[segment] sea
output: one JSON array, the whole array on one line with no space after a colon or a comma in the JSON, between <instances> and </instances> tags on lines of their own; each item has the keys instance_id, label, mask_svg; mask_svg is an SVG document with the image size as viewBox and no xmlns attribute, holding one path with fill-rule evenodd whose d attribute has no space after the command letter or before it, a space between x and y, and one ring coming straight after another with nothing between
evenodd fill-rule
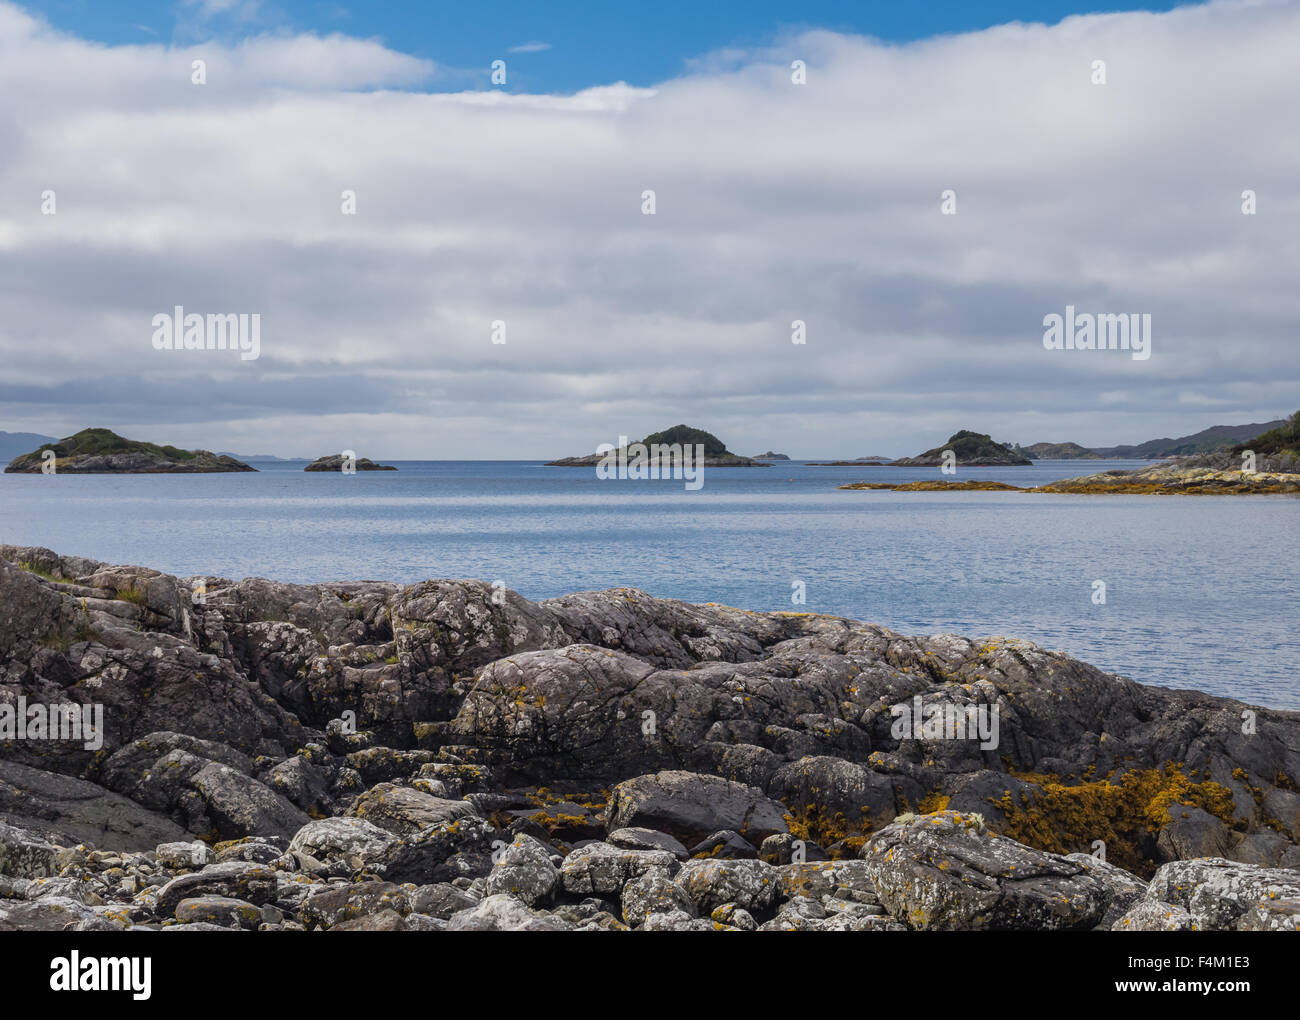
<instances>
[{"instance_id":1,"label":"sea","mask_svg":"<svg viewBox=\"0 0 1300 1020\"><path fill-rule=\"evenodd\" d=\"M599 479L594 468L549 467L534 461L392 461L398 472L306 473L303 462L257 463L258 473L179 475L0 475L0 543L34 545L114 563L143 565L178 575L258 576L294 582L471 578L500 583L533 600L586 590L633 586L655 596L753 609L825 613L881 624L902 633L1021 637L1147 684L1195 689L1264 706L1300 711L1300 498L1285 496L1164 496L839 490L845 482L938 479L939 469L776 462L765 468L705 468L703 486L692 491L683 480ZM955 480L980 478L1024 486L1146 462L1040 461L1029 467L959 468Z\"/></svg>"}]
</instances>

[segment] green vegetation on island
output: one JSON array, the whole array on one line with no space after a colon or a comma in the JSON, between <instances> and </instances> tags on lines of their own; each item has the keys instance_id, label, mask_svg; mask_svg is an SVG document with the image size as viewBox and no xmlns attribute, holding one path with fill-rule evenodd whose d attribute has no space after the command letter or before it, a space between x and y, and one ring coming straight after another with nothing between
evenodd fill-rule
<instances>
[{"instance_id":1,"label":"green vegetation on island","mask_svg":"<svg viewBox=\"0 0 1300 1020\"><path fill-rule=\"evenodd\" d=\"M46 464L53 463L53 473L207 473L256 471L252 467L233 458L202 450L186 450L173 446L126 439L106 428L87 428L71 436L41 446L33 452L16 457L5 469L5 473L46 473Z\"/></svg>"}]
</instances>

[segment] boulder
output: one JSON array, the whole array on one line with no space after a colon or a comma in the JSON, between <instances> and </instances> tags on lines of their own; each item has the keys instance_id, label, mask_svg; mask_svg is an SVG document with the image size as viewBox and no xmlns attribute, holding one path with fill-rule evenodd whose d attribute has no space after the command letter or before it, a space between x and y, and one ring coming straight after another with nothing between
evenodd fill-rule
<instances>
[{"instance_id":1,"label":"boulder","mask_svg":"<svg viewBox=\"0 0 1300 1020\"><path fill-rule=\"evenodd\" d=\"M1094 873L1076 861L1034 849L986 831L979 816L943 811L895 822L871 837L860 853L881 901L892 917L914 929L965 930L1044 930L1092 928L1101 920L1108 902L1107 887Z\"/></svg>"},{"instance_id":2,"label":"boulder","mask_svg":"<svg viewBox=\"0 0 1300 1020\"><path fill-rule=\"evenodd\" d=\"M1262 903L1300 897L1300 872L1288 869L1270 869L1217 858L1173 862L1161 866L1149 884L1146 895L1148 899L1186 909L1199 930L1233 930L1244 915Z\"/></svg>"},{"instance_id":3,"label":"boulder","mask_svg":"<svg viewBox=\"0 0 1300 1020\"><path fill-rule=\"evenodd\" d=\"M769 798L757 788L711 776L681 771L665 771L625 781L614 789L607 811L607 827L610 831L627 827L644 827L668 833L691 846L722 829L732 829L753 844L773 834L788 831L783 805Z\"/></svg>"},{"instance_id":4,"label":"boulder","mask_svg":"<svg viewBox=\"0 0 1300 1020\"><path fill-rule=\"evenodd\" d=\"M486 897L473 907L454 914L447 923L447 931L557 931L572 930L572 924L547 915L530 910L524 902L508 894L495 894Z\"/></svg>"}]
</instances>

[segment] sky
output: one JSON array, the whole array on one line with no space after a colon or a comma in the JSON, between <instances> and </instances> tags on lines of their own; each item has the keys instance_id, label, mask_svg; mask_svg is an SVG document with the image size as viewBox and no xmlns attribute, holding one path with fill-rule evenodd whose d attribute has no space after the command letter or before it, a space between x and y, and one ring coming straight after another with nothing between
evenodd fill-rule
<instances>
[{"instance_id":1,"label":"sky","mask_svg":"<svg viewBox=\"0 0 1300 1020\"><path fill-rule=\"evenodd\" d=\"M833 458L919 452L968 427L1006 441L1112 445L1279 417L1300 407L1296 346L1300 149L1293 102L1300 93L1300 4L1234 1L1126 12L1055 3L604 5L260 3L235 0L0 3L0 429L62 436L90 425L185 447L309 456L345 449L384 458L555 458L683 422L708 428L738 452ZM191 313L260 315L260 355L154 348L155 317L179 306ZM1044 348L1044 317L1078 313L1151 315L1152 355Z\"/></svg>"}]
</instances>

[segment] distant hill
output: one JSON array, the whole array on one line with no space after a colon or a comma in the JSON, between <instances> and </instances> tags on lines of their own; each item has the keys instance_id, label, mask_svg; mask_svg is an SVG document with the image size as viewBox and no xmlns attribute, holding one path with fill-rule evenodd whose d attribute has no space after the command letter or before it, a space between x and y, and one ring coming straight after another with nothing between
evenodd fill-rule
<instances>
[{"instance_id":1,"label":"distant hill","mask_svg":"<svg viewBox=\"0 0 1300 1020\"><path fill-rule=\"evenodd\" d=\"M1286 419L1268 422L1237 425L1217 425L1187 436L1149 440L1140 444L1098 448L1087 448L1073 442L1059 443L1036 443L1019 449L1035 460L1050 459L1120 459L1153 460L1225 450L1288 424Z\"/></svg>"},{"instance_id":2,"label":"distant hill","mask_svg":"<svg viewBox=\"0 0 1300 1020\"><path fill-rule=\"evenodd\" d=\"M1151 440L1135 446L1122 446L1094 449L1106 459L1159 459L1167 457L1201 453L1230 448L1237 444L1288 424L1284 418L1268 422L1237 425L1217 425L1187 436Z\"/></svg>"},{"instance_id":3,"label":"distant hill","mask_svg":"<svg viewBox=\"0 0 1300 1020\"><path fill-rule=\"evenodd\" d=\"M1287 419L1282 421L1268 431L1251 436L1233 448L1233 453L1241 453L1247 450L1252 450L1258 455L1276 456L1289 455L1292 460L1300 456L1300 410Z\"/></svg>"},{"instance_id":4,"label":"distant hill","mask_svg":"<svg viewBox=\"0 0 1300 1020\"><path fill-rule=\"evenodd\" d=\"M945 451L952 450L957 465L977 466L1030 465L1032 461L1008 445L993 441L989 435L962 429L950 437L947 443L910 458L903 458L893 462L894 466L936 466L942 464Z\"/></svg>"},{"instance_id":5,"label":"distant hill","mask_svg":"<svg viewBox=\"0 0 1300 1020\"><path fill-rule=\"evenodd\" d=\"M46 450L53 452L56 474L104 473L178 473L249 472L257 470L235 459L202 450L193 451L126 439L106 428L87 428L71 436L41 444L39 448L15 457L5 469L5 473L41 473L47 458L43 455Z\"/></svg>"},{"instance_id":6,"label":"distant hill","mask_svg":"<svg viewBox=\"0 0 1300 1020\"><path fill-rule=\"evenodd\" d=\"M55 437L31 433L15 433L0 431L0 462L7 463L16 457L30 452L47 443L53 443L57 441Z\"/></svg>"},{"instance_id":7,"label":"distant hill","mask_svg":"<svg viewBox=\"0 0 1300 1020\"><path fill-rule=\"evenodd\" d=\"M1064 443L1036 443L1021 449L1025 454L1034 460L1095 459L1102 459L1102 455L1094 450L1088 449L1072 442Z\"/></svg>"},{"instance_id":8,"label":"distant hill","mask_svg":"<svg viewBox=\"0 0 1300 1020\"><path fill-rule=\"evenodd\" d=\"M250 455L243 455L227 451L219 451L217 455L229 457L247 463L286 463L307 460L310 458L286 458L268 454Z\"/></svg>"}]
</instances>

